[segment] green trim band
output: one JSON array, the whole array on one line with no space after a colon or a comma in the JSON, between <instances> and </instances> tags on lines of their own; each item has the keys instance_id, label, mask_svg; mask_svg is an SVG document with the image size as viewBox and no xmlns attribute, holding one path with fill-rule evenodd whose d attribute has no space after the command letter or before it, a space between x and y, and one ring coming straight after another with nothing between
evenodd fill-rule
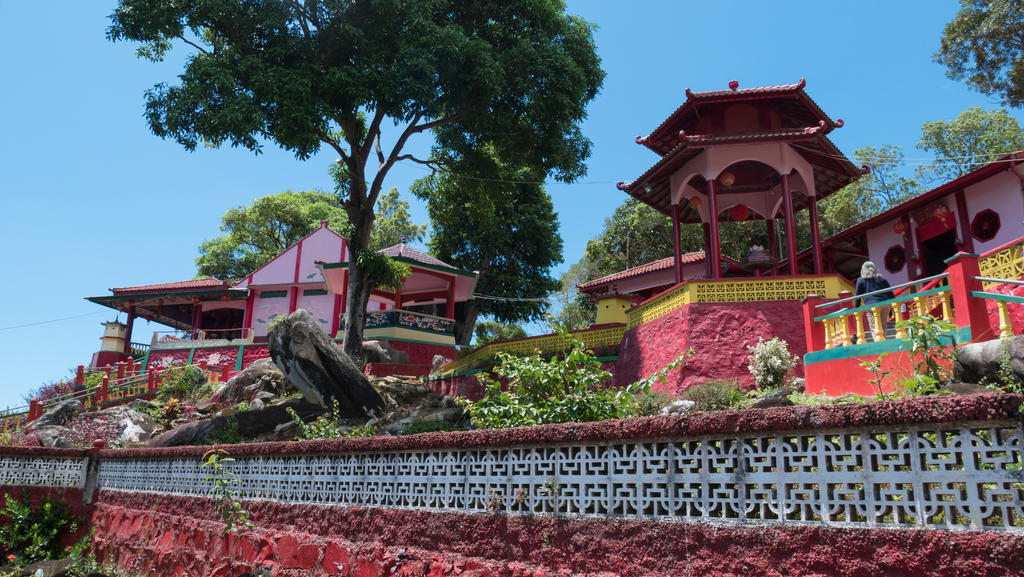
<instances>
[{"instance_id":1,"label":"green trim band","mask_svg":"<svg viewBox=\"0 0 1024 577\"><path fill-rule=\"evenodd\" d=\"M302 293L303 296L323 296L329 294L326 289L304 289Z\"/></svg>"},{"instance_id":2,"label":"green trim band","mask_svg":"<svg viewBox=\"0 0 1024 577\"><path fill-rule=\"evenodd\" d=\"M980 298L1007 302L1020 303L1024 303L1024 297L999 293L989 293L981 291L971 291L971 297Z\"/></svg>"},{"instance_id":3,"label":"green trim band","mask_svg":"<svg viewBox=\"0 0 1024 577\"><path fill-rule=\"evenodd\" d=\"M804 366L816 363L849 358L874 355L903 351L909 352L910 339L888 339L884 341L851 345L810 352L804 355ZM950 341L944 344L956 344L968 342L970 338L970 327L961 327L955 331L952 337L943 337Z\"/></svg>"},{"instance_id":4,"label":"green trim band","mask_svg":"<svg viewBox=\"0 0 1024 577\"><path fill-rule=\"evenodd\" d=\"M275 290L271 291L265 290L260 292L257 296L258 299L283 298L288 296L288 290Z\"/></svg>"},{"instance_id":5,"label":"green trim band","mask_svg":"<svg viewBox=\"0 0 1024 577\"><path fill-rule=\"evenodd\" d=\"M363 340L371 340L390 341L414 343L445 347L456 349L459 345L455 344L437 343L439 342L425 341L395 337L370 337ZM333 341L337 343L343 342L343 338L334 338Z\"/></svg>"}]
</instances>

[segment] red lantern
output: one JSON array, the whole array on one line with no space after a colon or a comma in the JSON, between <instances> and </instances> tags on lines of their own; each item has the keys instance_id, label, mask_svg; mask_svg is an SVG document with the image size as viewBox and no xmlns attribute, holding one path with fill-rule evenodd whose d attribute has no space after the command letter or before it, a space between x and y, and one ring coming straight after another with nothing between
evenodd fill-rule
<instances>
[{"instance_id":1,"label":"red lantern","mask_svg":"<svg viewBox=\"0 0 1024 577\"><path fill-rule=\"evenodd\" d=\"M907 229L905 222L901 220L896 223L893 227L893 231L901 235L905 234Z\"/></svg>"},{"instance_id":2,"label":"red lantern","mask_svg":"<svg viewBox=\"0 0 1024 577\"><path fill-rule=\"evenodd\" d=\"M699 196L694 196L689 199L689 204L690 208L695 210L699 210L702 205L702 200Z\"/></svg>"},{"instance_id":3,"label":"red lantern","mask_svg":"<svg viewBox=\"0 0 1024 577\"><path fill-rule=\"evenodd\" d=\"M719 180L722 185L726 187L732 186L735 182L735 175L730 172L724 172L719 176Z\"/></svg>"},{"instance_id":4,"label":"red lantern","mask_svg":"<svg viewBox=\"0 0 1024 577\"><path fill-rule=\"evenodd\" d=\"M731 212L732 217L733 221L746 221L750 214L749 208L743 204L739 204L732 207Z\"/></svg>"}]
</instances>

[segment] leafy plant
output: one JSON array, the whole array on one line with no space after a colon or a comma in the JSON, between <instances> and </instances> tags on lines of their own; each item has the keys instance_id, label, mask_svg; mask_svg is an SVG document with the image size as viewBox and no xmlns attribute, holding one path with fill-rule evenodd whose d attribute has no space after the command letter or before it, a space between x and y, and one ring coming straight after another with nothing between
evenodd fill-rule
<instances>
[{"instance_id":1,"label":"leafy plant","mask_svg":"<svg viewBox=\"0 0 1024 577\"><path fill-rule=\"evenodd\" d=\"M20 563L25 565L38 561L59 558L58 540L62 534L75 532L81 519L73 515L69 506L61 501L44 499L38 509L33 508L26 493L19 500L9 493L5 497L5 506L0 512L0 516L6 517L10 522L0 528L0 543L7 554L20 553L18 557Z\"/></svg>"},{"instance_id":2,"label":"leafy plant","mask_svg":"<svg viewBox=\"0 0 1024 577\"><path fill-rule=\"evenodd\" d=\"M377 432L376 428L369 426L358 426L360 427L355 427L341 436L347 438L366 438L375 436Z\"/></svg>"},{"instance_id":3,"label":"leafy plant","mask_svg":"<svg viewBox=\"0 0 1024 577\"><path fill-rule=\"evenodd\" d=\"M444 420L428 420L418 419L411 422L403 428L402 435L409 435L432 432L453 431L456 427L451 423Z\"/></svg>"},{"instance_id":4,"label":"leafy plant","mask_svg":"<svg viewBox=\"0 0 1024 577\"><path fill-rule=\"evenodd\" d=\"M224 533L236 531L238 524L250 529L253 525L248 521L249 514L242 506L231 487L237 482L237 477L225 468L225 463L235 462L226 450L216 448L204 454L204 461L202 467L210 470L210 474L204 479L212 485L212 495L217 510L225 524Z\"/></svg>"},{"instance_id":5,"label":"leafy plant","mask_svg":"<svg viewBox=\"0 0 1024 577\"><path fill-rule=\"evenodd\" d=\"M67 571L68 577L85 577L95 574L100 573L103 569L94 556L91 549L91 543L95 532L95 528L91 528L88 533L79 540L67 548L67 556L70 560Z\"/></svg>"},{"instance_id":6,"label":"leafy plant","mask_svg":"<svg viewBox=\"0 0 1024 577\"><path fill-rule=\"evenodd\" d=\"M477 401L461 400L468 411L474 424L482 428L501 428L551 423L592 421L630 416L633 410L635 394L650 390L650 381L638 382L621 389L606 388L611 377L582 342L575 338L562 325L554 324L552 329L563 339L565 352L547 359L538 354L519 357L499 352L499 364L493 368L493 374L485 374L480 378L486 385L484 397Z\"/></svg>"},{"instance_id":7,"label":"leafy plant","mask_svg":"<svg viewBox=\"0 0 1024 577\"><path fill-rule=\"evenodd\" d=\"M777 337L766 340L759 338L757 345L747 346L750 353L748 360L748 368L758 389L769 390L780 388L785 385L786 378L791 370L796 366L798 358L789 354L787 342Z\"/></svg>"},{"instance_id":8,"label":"leafy plant","mask_svg":"<svg viewBox=\"0 0 1024 577\"><path fill-rule=\"evenodd\" d=\"M682 395L683 399L694 401L696 411L711 411L733 409L739 407L748 397L735 381L725 380L711 380L690 387Z\"/></svg>"},{"instance_id":9,"label":"leafy plant","mask_svg":"<svg viewBox=\"0 0 1024 577\"><path fill-rule=\"evenodd\" d=\"M296 439L303 440L323 439L340 438L346 436L345 432L339 427L337 420L328 413L321 414L316 420L309 424L305 423L294 409L290 407L286 407L286 411L301 431ZM340 414L337 400L333 400L333 414L337 415Z\"/></svg>"},{"instance_id":10,"label":"leafy plant","mask_svg":"<svg viewBox=\"0 0 1024 577\"><path fill-rule=\"evenodd\" d=\"M887 353L883 353L873 361L865 361L860 363L860 366L865 368L872 374L872 378L868 380L878 391L877 399L882 401L890 397L883 392L883 387L884 379L894 370L891 368L882 372L881 366Z\"/></svg>"},{"instance_id":11,"label":"leafy plant","mask_svg":"<svg viewBox=\"0 0 1024 577\"><path fill-rule=\"evenodd\" d=\"M906 330L907 340L901 349L909 351L914 373L911 377L900 384L913 394L922 396L941 392L939 385L952 379L950 368L955 360L955 344L952 334L957 327L951 323L928 315L924 315L897 322L897 329Z\"/></svg>"},{"instance_id":12,"label":"leafy plant","mask_svg":"<svg viewBox=\"0 0 1024 577\"><path fill-rule=\"evenodd\" d=\"M636 395L634 399L633 416L650 416L658 414L659 410L668 404L673 401L673 397L666 393L659 391L649 391L645 393Z\"/></svg>"},{"instance_id":13,"label":"leafy plant","mask_svg":"<svg viewBox=\"0 0 1024 577\"><path fill-rule=\"evenodd\" d=\"M176 398L182 400L194 401L199 399L208 392L206 375L199 367L192 365L172 366L166 369L161 373L162 381L157 394L157 401L165 401L171 398Z\"/></svg>"}]
</instances>

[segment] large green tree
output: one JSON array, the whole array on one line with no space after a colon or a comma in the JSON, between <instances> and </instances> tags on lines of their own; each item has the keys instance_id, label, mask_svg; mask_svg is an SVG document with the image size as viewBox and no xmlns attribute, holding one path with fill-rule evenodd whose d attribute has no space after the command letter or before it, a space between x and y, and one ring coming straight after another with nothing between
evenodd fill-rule
<instances>
[{"instance_id":1,"label":"large green tree","mask_svg":"<svg viewBox=\"0 0 1024 577\"><path fill-rule=\"evenodd\" d=\"M160 83L146 93L146 119L155 135L173 139L191 151L201 142L215 147L226 143L258 152L268 140L306 160L326 145L341 158L335 173L341 203L349 218L349 245L358 263L369 250L375 203L392 166L402 160L426 162L411 155L406 143L415 135L432 131L447 146L460 152L474 148L478 142L492 142L502 159L516 166L529 166L538 177L572 181L583 174L591 143L579 131L587 103L595 97L603 79L589 23L567 14L561 0L343 0L325 1L120 0L112 16L107 38L141 43L138 55L158 61L175 43L190 51L185 68L174 85ZM359 263L350 270L344 334L346 353L360 358L363 326L372 280Z\"/></svg>"},{"instance_id":2,"label":"large green tree","mask_svg":"<svg viewBox=\"0 0 1024 577\"><path fill-rule=\"evenodd\" d=\"M198 275L234 280L244 277L270 260L314 230L325 220L332 229L343 234L349 229L347 215L330 194L315 191L287 192L257 198L251 205L230 209L222 216L220 230L223 234L200 244L196 262ZM371 249L376 250L399 243L404 239L413 242L421 240L427 225L412 223L408 201L401 199L397 189L393 188L378 200L378 211L371 234Z\"/></svg>"},{"instance_id":3,"label":"large green tree","mask_svg":"<svg viewBox=\"0 0 1024 577\"><path fill-rule=\"evenodd\" d=\"M950 121L936 121L924 123L918 148L936 154L937 160L933 163L918 168L917 176L926 182L944 182L961 176L1004 155L1024 148L1024 135L1018 122L1004 109L986 111L979 107L971 107Z\"/></svg>"},{"instance_id":4,"label":"large green tree","mask_svg":"<svg viewBox=\"0 0 1024 577\"><path fill-rule=\"evenodd\" d=\"M1024 0L961 0L961 8L952 21L947 24L944 30L939 51L934 54L935 61L944 65L950 78L967 82L970 87L986 95L997 96L1006 106L1021 107L1024 103Z\"/></svg>"},{"instance_id":5,"label":"large green tree","mask_svg":"<svg viewBox=\"0 0 1024 577\"><path fill-rule=\"evenodd\" d=\"M327 220L333 230L344 230L347 224L347 217L344 210L337 206L332 196L326 193L313 191L287 192L257 198L251 205L229 209L221 218L220 230L223 234L200 244L198 248L200 255L196 260L197 271L200 276L212 276L226 280L235 280L245 277L318 227L321 221Z\"/></svg>"},{"instance_id":6,"label":"large green tree","mask_svg":"<svg viewBox=\"0 0 1024 577\"><path fill-rule=\"evenodd\" d=\"M465 154L457 154L449 149L435 150L435 157L444 158L451 171L442 171L415 182L410 190L427 202L433 233L428 245L435 256L460 268L479 271L476 293L486 296L456 306L456 339L459 344L469 345L478 316L486 315L502 323L523 322L538 319L548 306L545 298L559 287L558 281L551 276L551 269L562 260L562 240L558 232L558 223L550 197L539 182L543 173L533 169L513 166L497 159L495 147L485 146Z\"/></svg>"}]
</instances>

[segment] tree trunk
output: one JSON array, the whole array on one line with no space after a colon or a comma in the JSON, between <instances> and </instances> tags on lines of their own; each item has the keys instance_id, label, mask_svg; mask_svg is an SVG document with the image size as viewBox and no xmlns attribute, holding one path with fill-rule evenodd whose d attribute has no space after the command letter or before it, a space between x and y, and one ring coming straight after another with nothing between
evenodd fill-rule
<instances>
[{"instance_id":1,"label":"tree trunk","mask_svg":"<svg viewBox=\"0 0 1024 577\"><path fill-rule=\"evenodd\" d=\"M457 307L455 323L455 339L457 344L463 346L467 346L471 343L474 333L475 324L479 314L479 306L475 300L471 300L461 304Z\"/></svg>"},{"instance_id":2,"label":"tree trunk","mask_svg":"<svg viewBox=\"0 0 1024 577\"><path fill-rule=\"evenodd\" d=\"M353 228L348 239L349 257L348 291L345 308L343 338L343 351L358 364L363 359L362 344L367 305L373 288L373 281L358 267L357 260L359 253L369 245L369 239L374 217L372 204L367 211L361 206L345 206Z\"/></svg>"}]
</instances>

